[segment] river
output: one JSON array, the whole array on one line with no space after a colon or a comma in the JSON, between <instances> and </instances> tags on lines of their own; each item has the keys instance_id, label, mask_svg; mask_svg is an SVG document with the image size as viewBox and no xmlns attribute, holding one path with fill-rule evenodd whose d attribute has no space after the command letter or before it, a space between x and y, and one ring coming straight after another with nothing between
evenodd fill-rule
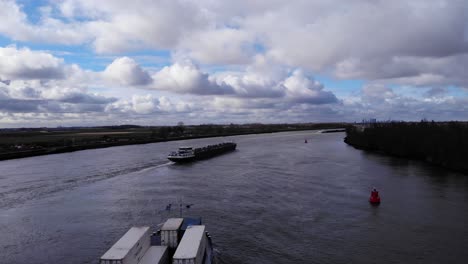
<instances>
[{"instance_id":1,"label":"river","mask_svg":"<svg viewBox=\"0 0 468 264\"><path fill-rule=\"evenodd\" d=\"M166 204L180 202L194 205L182 213L186 216L201 216L212 235L219 263L466 263L468 256L468 177L420 162L399 159L357 150L343 143L344 133L319 134L313 131L227 137L238 144L237 151L207 160L181 165L168 162L165 155L183 145L201 146L223 140L213 138L116 147L4 161L0 161L0 263L97 263L100 256L133 225L156 225L169 216L178 216L178 210L165 211ZM367 202L370 191L375 185L380 191L382 204L375 208Z\"/></svg>"}]
</instances>

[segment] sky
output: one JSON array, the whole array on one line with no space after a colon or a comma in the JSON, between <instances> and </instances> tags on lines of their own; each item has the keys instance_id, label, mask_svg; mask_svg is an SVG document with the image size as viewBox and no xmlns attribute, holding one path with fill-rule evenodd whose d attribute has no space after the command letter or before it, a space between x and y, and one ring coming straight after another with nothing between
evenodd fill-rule
<instances>
[{"instance_id":1,"label":"sky","mask_svg":"<svg viewBox=\"0 0 468 264\"><path fill-rule=\"evenodd\" d=\"M126 124L149 125L202 124L328 122L358 122L364 119L417 121L423 119L440 121L451 120L468 120L468 0L351 0L238 0L234 1L202 0L119 0L106 1L84 0L0 0L0 128L19 127L89 126Z\"/></svg>"}]
</instances>

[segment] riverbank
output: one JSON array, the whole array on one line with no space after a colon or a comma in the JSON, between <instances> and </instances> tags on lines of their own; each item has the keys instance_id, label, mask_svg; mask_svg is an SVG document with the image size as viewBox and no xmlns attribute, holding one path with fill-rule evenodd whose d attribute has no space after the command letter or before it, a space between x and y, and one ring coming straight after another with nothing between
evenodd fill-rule
<instances>
[{"instance_id":1,"label":"riverbank","mask_svg":"<svg viewBox=\"0 0 468 264\"><path fill-rule=\"evenodd\" d=\"M89 149L104 148L128 145L143 144L192 139L214 137L222 137L240 135L268 133L326 129L332 129L328 131L341 131L345 124L337 123L330 124L287 124L265 125L260 124L238 125L208 125L192 126L154 127L124 126L87 128L33 129L4 130L0 131L0 160L14 159L84 150Z\"/></svg>"},{"instance_id":2,"label":"riverbank","mask_svg":"<svg viewBox=\"0 0 468 264\"><path fill-rule=\"evenodd\" d=\"M468 174L468 124L460 122L392 122L390 123L378 123L355 125L347 128L344 142L358 149L377 152L384 154L402 158L421 160L425 161L429 163Z\"/></svg>"}]
</instances>

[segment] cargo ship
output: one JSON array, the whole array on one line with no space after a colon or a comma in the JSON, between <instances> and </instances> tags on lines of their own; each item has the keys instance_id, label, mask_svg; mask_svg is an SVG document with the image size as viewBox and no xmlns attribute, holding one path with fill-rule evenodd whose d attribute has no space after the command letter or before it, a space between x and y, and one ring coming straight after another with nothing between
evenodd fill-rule
<instances>
[{"instance_id":1,"label":"cargo ship","mask_svg":"<svg viewBox=\"0 0 468 264\"><path fill-rule=\"evenodd\" d=\"M169 218L157 231L152 233L150 227L146 226L140 227L131 227L100 259L100 264L215 264L214 252L211 238L205 227L201 222L201 218L186 218Z\"/></svg>"},{"instance_id":2,"label":"cargo ship","mask_svg":"<svg viewBox=\"0 0 468 264\"><path fill-rule=\"evenodd\" d=\"M173 152L168 155L168 159L174 162L189 162L197 160L204 159L219 155L236 149L236 143L230 142L225 142L217 144L205 146L200 148L186 147L179 147L179 151Z\"/></svg>"}]
</instances>

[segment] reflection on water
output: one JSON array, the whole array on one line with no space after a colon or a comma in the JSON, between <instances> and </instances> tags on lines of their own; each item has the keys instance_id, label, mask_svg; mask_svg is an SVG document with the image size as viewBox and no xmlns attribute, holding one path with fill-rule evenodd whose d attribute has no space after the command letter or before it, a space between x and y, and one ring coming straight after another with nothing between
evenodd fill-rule
<instances>
[{"instance_id":1,"label":"reflection on water","mask_svg":"<svg viewBox=\"0 0 468 264\"><path fill-rule=\"evenodd\" d=\"M178 165L166 161L166 155L180 145L201 146L218 142L223 139L202 139L92 150L0 162L1 171L0 180L0 248L3 263L93 263L132 225L156 225L168 217L178 215L178 210L171 212L163 210L167 204L182 200L195 205L183 214L202 216L213 238L220 263L438 263L464 263L468 255L464 247L468 242L468 228L464 226L468 218L468 177L420 162L393 158L357 150L343 143L343 133L319 134L312 131L229 137L238 143L238 150L215 158L190 164ZM370 206L367 200L373 185L381 191L382 203L379 207Z\"/></svg>"}]
</instances>

